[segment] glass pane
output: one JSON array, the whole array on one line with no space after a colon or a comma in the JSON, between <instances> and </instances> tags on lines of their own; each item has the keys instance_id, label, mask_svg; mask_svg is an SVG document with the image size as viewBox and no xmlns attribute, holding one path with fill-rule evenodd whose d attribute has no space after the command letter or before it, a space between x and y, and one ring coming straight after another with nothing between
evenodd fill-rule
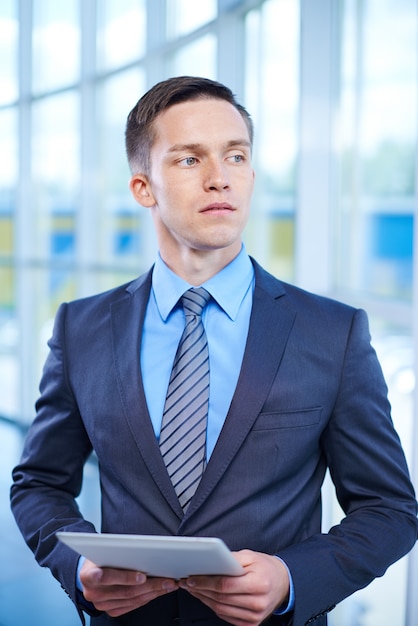
<instances>
[{"instance_id":1,"label":"glass pane","mask_svg":"<svg viewBox=\"0 0 418 626\"><path fill-rule=\"evenodd\" d=\"M189 0L167 0L167 13L168 33L169 37L174 38L186 34L215 19L217 15L217 0L201 0L198 2L192 2ZM205 75L201 71L197 75Z\"/></svg>"},{"instance_id":2,"label":"glass pane","mask_svg":"<svg viewBox=\"0 0 418 626\"><path fill-rule=\"evenodd\" d=\"M198 39L192 43L181 48L174 56L172 72L175 75L193 75L202 76L212 79L216 79L216 66L217 62L216 39L214 35L210 34Z\"/></svg>"},{"instance_id":3,"label":"glass pane","mask_svg":"<svg viewBox=\"0 0 418 626\"><path fill-rule=\"evenodd\" d=\"M19 409L18 402L19 363L18 358L18 328L16 314L16 298L15 273L13 264L14 246L14 220L16 212L16 190L18 175L17 118L17 110L13 108L0 111L0 410L0 414L9 418L18 418Z\"/></svg>"},{"instance_id":4,"label":"glass pane","mask_svg":"<svg viewBox=\"0 0 418 626\"><path fill-rule=\"evenodd\" d=\"M269 0L258 10L251 11L246 18L246 106L254 120L255 130L254 162L257 175L252 215L246 237L248 247L253 248L255 254L275 274L286 280L292 280L294 269L294 215L296 199L296 175L298 140L299 63L299 4L291 0Z\"/></svg>"},{"instance_id":5,"label":"glass pane","mask_svg":"<svg viewBox=\"0 0 418 626\"><path fill-rule=\"evenodd\" d=\"M146 15L145 0L101 0L98 4L98 18L97 51L98 65L102 70L121 66L144 55L146 47Z\"/></svg>"},{"instance_id":6,"label":"glass pane","mask_svg":"<svg viewBox=\"0 0 418 626\"><path fill-rule=\"evenodd\" d=\"M17 47L18 39L18 24L16 12L17 8L17 3L13 0L3 0L0 4L0 57L1 61L0 84L0 104L6 104L12 102L17 99L18 91L18 73L17 69L18 51Z\"/></svg>"},{"instance_id":7,"label":"glass pane","mask_svg":"<svg viewBox=\"0 0 418 626\"><path fill-rule=\"evenodd\" d=\"M79 97L77 92L70 92L38 101L33 106L32 166L34 187L32 212L35 218L32 255L43 258L52 258L56 260L73 258L75 253L75 226L80 184L80 166ZM61 284L64 296L65 284Z\"/></svg>"},{"instance_id":8,"label":"glass pane","mask_svg":"<svg viewBox=\"0 0 418 626\"><path fill-rule=\"evenodd\" d=\"M67 0L63 2L56 2L56 0L34 0L33 7L33 18L34 22L33 31L33 89L37 92L57 88L71 84L79 79L80 71L80 53L79 0Z\"/></svg>"},{"instance_id":9,"label":"glass pane","mask_svg":"<svg viewBox=\"0 0 418 626\"><path fill-rule=\"evenodd\" d=\"M16 210L16 188L18 173L17 132L17 113L16 109L7 109L0 112L0 258L4 257L11 258L13 253L13 243L14 235L13 231L15 208Z\"/></svg>"},{"instance_id":10,"label":"glass pane","mask_svg":"<svg viewBox=\"0 0 418 626\"><path fill-rule=\"evenodd\" d=\"M413 222L415 184L415 158L417 91L417 55L410 52L417 47L416 5L408 0L372 0L362 3L348 0L343 18L343 32L340 131L340 214L337 247L339 258L337 284L342 287L366 291L375 295L392 297L409 301L412 297L412 268Z\"/></svg>"},{"instance_id":11,"label":"glass pane","mask_svg":"<svg viewBox=\"0 0 418 626\"><path fill-rule=\"evenodd\" d=\"M125 151L124 134L126 119L128 114L145 90L144 75L136 70L123 73L105 81L99 92L98 103L106 103L106 106L98 106L99 135L97 160L101 175L101 182L97 205L97 222L100 232L99 240L101 248L98 252L98 261L107 266L133 266L138 272L138 262L144 243L142 228L142 216L145 211L133 200L128 186L130 174Z\"/></svg>"},{"instance_id":12,"label":"glass pane","mask_svg":"<svg viewBox=\"0 0 418 626\"><path fill-rule=\"evenodd\" d=\"M15 273L12 267L0 266L0 415L10 418L18 418L19 409L18 402L19 365L18 356L18 329L15 304Z\"/></svg>"}]
</instances>

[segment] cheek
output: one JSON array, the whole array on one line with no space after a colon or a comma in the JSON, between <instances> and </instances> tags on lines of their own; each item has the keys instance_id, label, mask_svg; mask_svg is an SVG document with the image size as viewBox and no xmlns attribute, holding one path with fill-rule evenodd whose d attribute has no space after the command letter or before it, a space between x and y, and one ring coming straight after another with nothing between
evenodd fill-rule
<instances>
[{"instance_id":1,"label":"cheek","mask_svg":"<svg viewBox=\"0 0 418 626\"><path fill-rule=\"evenodd\" d=\"M255 181L253 173L246 171L240 173L242 174L235 179L235 185L237 189L241 190L242 196L250 199L253 192L254 186Z\"/></svg>"},{"instance_id":2,"label":"cheek","mask_svg":"<svg viewBox=\"0 0 418 626\"><path fill-rule=\"evenodd\" d=\"M178 230L192 222L192 212L187 210L187 208L178 198L167 193L165 196L163 201L157 205L157 209L160 219L169 230Z\"/></svg>"},{"instance_id":3,"label":"cheek","mask_svg":"<svg viewBox=\"0 0 418 626\"><path fill-rule=\"evenodd\" d=\"M242 181L238 188L239 188L241 196L241 206L244 211L248 212L250 208L254 185L247 180Z\"/></svg>"},{"instance_id":4,"label":"cheek","mask_svg":"<svg viewBox=\"0 0 418 626\"><path fill-rule=\"evenodd\" d=\"M196 184L191 177L186 178L184 181L181 176L166 176L163 184L157 185L155 188L155 196L157 199L157 203L164 207L167 210L176 208L177 210L184 205L185 200L192 199Z\"/></svg>"}]
</instances>

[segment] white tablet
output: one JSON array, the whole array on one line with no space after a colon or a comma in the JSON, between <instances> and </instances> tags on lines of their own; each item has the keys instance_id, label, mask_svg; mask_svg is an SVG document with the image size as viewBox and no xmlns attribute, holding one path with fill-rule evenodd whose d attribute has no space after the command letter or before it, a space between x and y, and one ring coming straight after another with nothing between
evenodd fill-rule
<instances>
[{"instance_id":1,"label":"white tablet","mask_svg":"<svg viewBox=\"0 0 418 626\"><path fill-rule=\"evenodd\" d=\"M75 532L57 532L57 537L64 543L99 566L133 570L143 572L150 576L166 577L178 580L193 575L240 575L244 573L243 569L222 540L218 538L163 536L111 534L102 534Z\"/></svg>"}]
</instances>

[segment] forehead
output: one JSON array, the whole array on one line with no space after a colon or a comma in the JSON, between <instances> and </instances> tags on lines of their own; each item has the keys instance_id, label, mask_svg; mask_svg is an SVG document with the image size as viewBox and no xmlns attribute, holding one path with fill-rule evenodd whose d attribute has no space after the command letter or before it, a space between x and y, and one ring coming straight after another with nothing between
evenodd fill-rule
<instances>
[{"instance_id":1,"label":"forehead","mask_svg":"<svg viewBox=\"0 0 418 626\"><path fill-rule=\"evenodd\" d=\"M250 141L248 128L240 112L231 104L225 100L202 98L175 104L162 112L155 120L153 125L154 135L154 146L159 146L186 141L190 141L202 143L220 139L224 141L237 140Z\"/></svg>"}]
</instances>

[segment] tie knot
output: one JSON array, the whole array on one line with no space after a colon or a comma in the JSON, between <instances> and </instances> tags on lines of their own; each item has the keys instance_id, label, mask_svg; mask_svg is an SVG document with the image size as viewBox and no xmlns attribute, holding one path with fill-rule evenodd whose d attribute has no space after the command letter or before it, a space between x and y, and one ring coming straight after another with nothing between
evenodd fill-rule
<instances>
[{"instance_id":1,"label":"tie knot","mask_svg":"<svg viewBox=\"0 0 418 626\"><path fill-rule=\"evenodd\" d=\"M204 308L208 302L211 296L202 286L198 288L192 288L185 292L182 297L182 304L184 309L185 315L194 315L200 317L202 314Z\"/></svg>"}]
</instances>

